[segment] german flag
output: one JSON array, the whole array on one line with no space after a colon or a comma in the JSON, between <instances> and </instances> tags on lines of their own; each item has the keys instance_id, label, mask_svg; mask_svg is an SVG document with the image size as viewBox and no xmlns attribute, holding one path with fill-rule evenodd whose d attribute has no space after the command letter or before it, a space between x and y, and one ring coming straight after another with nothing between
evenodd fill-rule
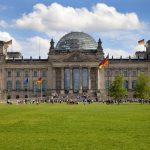
<instances>
[{"instance_id":1,"label":"german flag","mask_svg":"<svg viewBox=\"0 0 150 150\"><path fill-rule=\"evenodd\" d=\"M109 64L109 55L107 55L107 57L102 60L99 64L99 68L102 69L107 65Z\"/></svg>"},{"instance_id":2,"label":"german flag","mask_svg":"<svg viewBox=\"0 0 150 150\"><path fill-rule=\"evenodd\" d=\"M39 77L37 81L36 79L36 84L38 84L38 85L42 83L42 78L40 76L40 79Z\"/></svg>"},{"instance_id":3,"label":"german flag","mask_svg":"<svg viewBox=\"0 0 150 150\"><path fill-rule=\"evenodd\" d=\"M143 45L145 44L144 39L141 40L140 41L139 39L138 44Z\"/></svg>"}]
</instances>

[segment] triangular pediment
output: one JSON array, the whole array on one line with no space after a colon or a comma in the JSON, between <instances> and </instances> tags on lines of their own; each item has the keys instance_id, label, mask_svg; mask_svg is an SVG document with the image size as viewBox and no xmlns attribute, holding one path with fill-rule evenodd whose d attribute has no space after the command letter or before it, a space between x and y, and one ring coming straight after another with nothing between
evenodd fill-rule
<instances>
[{"instance_id":1,"label":"triangular pediment","mask_svg":"<svg viewBox=\"0 0 150 150\"><path fill-rule=\"evenodd\" d=\"M63 62L93 62L97 61L96 56L94 55L85 54L78 51L74 52L67 54L58 60L56 61Z\"/></svg>"}]
</instances>

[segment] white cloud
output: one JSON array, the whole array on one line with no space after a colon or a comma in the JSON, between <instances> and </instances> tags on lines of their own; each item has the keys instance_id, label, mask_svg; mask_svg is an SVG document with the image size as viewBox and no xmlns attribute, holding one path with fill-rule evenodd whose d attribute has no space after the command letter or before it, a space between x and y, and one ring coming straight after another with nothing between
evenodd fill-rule
<instances>
[{"instance_id":1,"label":"white cloud","mask_svg":"<svg viewBox=\"0 0 150 150\"><path fill-rule=\"evenodd\" d=\"M34 58L39 58L39 54L41 57L42 58L47 58L50 45L50 43L48 39L45 39L38 36L32 37L29 38L23 41L19 41L17 40L7 32L4 32L0 31L0 41L7 41L12 40L12 45L9 46L8 51L20 51L25 58L29 58L31 56Z\"/></svg>"},{"instance_id":2,"label":"white cloud","mask_svg":"<svg viewBox=\"0 0 150 150\"><path fill-rule=\"evenodd\" d=\"M82 31L90 33L90 32L95 34L101 33L101 38L106 40L107 38L115 44L113 45L118 44L119 48L114 49L108 48L111 45L106 45L105 54L109 53L115 57L121 57L119 56L127 57L134 54L135 50L139 50L139 48L133 49L138 41L136 36L135 30L142 31L137 29L143 29L144 25L138 18L137 14L132 12L130 13L122 13L118 11L114 8L102 3L97 4L90 9L84 8L80 8L66 7L61 5L57 3L52 3L51 5L47 6L43 4L38 4L34 5L32 12L25 14L15 22L17 27L34 30L40 32L42 32L46 34L50 37L55 39L55 42L59 40L63 35L71 31ZM46 58L48 53L49 45L49 40L42 38L37 36L29 38L23 41L18 41L14 38L7 32L3 32L2 35L0 31L0 39L7 40L13 39L13 51L22 49L23 56L28 58L31 56L34 58L39 58L39 52L42 58ZM7 23L0 19L0 27L6 27ZM126 44L129 50L129 51L122 50L126 48ZM39 51L40 48L40 53Z\"/></svg>"},{"instance_id":3,"label":"white cloud","mask_svg":"<svg viewBox=\"0 0 150 150\"><path fill-rule=\"evenodd\" d=\"M7 27L7 23L3 20L0 20L0 28L4 28Z\"/></svg>"},{"instance_id":4,"label":"white cloud","mask_svg":"<svg viewBox=\"0 0 150 150\"><path fill-rule=\"evenodd\" d=\"M26 58L30 58L28 57L32 56L32 58L39 58L40 55L42 59L43 58L47 58L50 45L49 40L36 36L34 37L29 38L23 42L21 42L23 49L22 54L23 52L23 56Z\"/></svg>"},{"instance_id":5,"label":"white cloud","mask_svg":"<svg viewBox=\"0 0 150 150\"><path fill-rule=\"evenodd\" d=\"M51 5L47 6L43 4L38 4L34 5L33 10L33 11L27 14L25 14L20 18L16 20L16 25L21 28L26 28L46 33L52 37L52 36L56 36L55 34L73 31L98 32L102 32L111 30L134 30L143 28L143 24L141 23L140 22L136 13L130 12L132 13L122 13L118 12L115 8L102 3L99 3L92 7L91 11L86 8L81 8L65 7L57 3L52 3Z\"/></svg>"},{"instance_id":6,"label":"white cloud","mask_svg":"<svg viewBox=\"0 0 150 150\"><path fill-rule=\"evenodd\" d=\"M34 58L39 58L39 54L41 57L42 58L47 58L50 45L50 41L47 39L42 38L38 36L27 38L27 39L23 41L19 41L17 40L11 35L7 32L4 32L0 31L0 41L7 41L12 40L12 46L11 44L7 50L10 51L20 51L25 58L29 58L31 56Z\"/></svg>"},{"instance_id":7,"label":"white cloud","mask_svg":"<svg viewBox=\"0 0 150 150\"><path fill-rule=\"evenodd\" d=\"M7 32L4 32L0 31L0 40L3 41L7 41L12 40L12 46L9 46L8 51L21 51L22 47L18 41L12 36Z\"/></svg>"}]
</instances>

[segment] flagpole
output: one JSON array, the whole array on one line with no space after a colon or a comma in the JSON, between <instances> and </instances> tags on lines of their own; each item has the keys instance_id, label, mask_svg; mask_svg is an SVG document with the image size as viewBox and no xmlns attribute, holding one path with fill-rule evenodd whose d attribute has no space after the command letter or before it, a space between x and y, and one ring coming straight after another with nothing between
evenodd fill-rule
<instances>
[{"instance_id":1,"label":"flagpole","mask_svg":"<svg viewBox=\"0 0 150 150\"><path fill-rule=\"evenodd\" d=\"M42 99L42 81L41 83L41 101Z\"/></svg>"},{"instance_id":2,"label":"flagpole","mask_svg":"<svg viewBox=\"0 0 150 150\"><path fill-rule=\"evenodd\" d=\"M29 84L27 82L27 87L28 97L29 99Z\"/></svg>"},{"instance_id":3,"label":"flagpole","mask_svg":"<svg viewBox=\"0 0 150 150\"><path fill-rule=\"evenodd\" d=\"M35 85L36 83L34 81L34 98L35 96Z\"/></svg>"},{"instance_id":4,"label":"flagpole","mask_svg":"<svg viewBox=\"0 0 150 150\"><path fill-rule=\"evenodd\" d=\"M108 101L109 99L109 83L110 85L109 80L109 74L110 76L109 67L109 62L108 64ZM109 59L109 53L108 55L108 61Z\"/></svg>"}]
</instances>

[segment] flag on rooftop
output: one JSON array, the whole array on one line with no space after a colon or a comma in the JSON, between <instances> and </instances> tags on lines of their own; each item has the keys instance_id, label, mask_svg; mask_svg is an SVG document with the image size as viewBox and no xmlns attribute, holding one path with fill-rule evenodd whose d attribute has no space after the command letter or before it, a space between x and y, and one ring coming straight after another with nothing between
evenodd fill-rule
<instances>
[{"instance_id":1,"label":"flag on rooftop","mask_svg":"<svg viewBox=\"0 0 150 150\"><path fill-rule=\"evenodd\" d=\"M145 44L144 39L141 40L140 41L139 39L138 44L143 45Z\"/></svg>"},{"instance_id":2,"label":"flag on rooftop","mask_svg":"<svg viewBox=\"0 0 150 150\"><path fill-rule=\"evenodd\" d=\"M108 56L104 58L99 64L99 68L102 69L107 65L109 64L109 55L106 55Z\"/></svg>"}]
</instances>

